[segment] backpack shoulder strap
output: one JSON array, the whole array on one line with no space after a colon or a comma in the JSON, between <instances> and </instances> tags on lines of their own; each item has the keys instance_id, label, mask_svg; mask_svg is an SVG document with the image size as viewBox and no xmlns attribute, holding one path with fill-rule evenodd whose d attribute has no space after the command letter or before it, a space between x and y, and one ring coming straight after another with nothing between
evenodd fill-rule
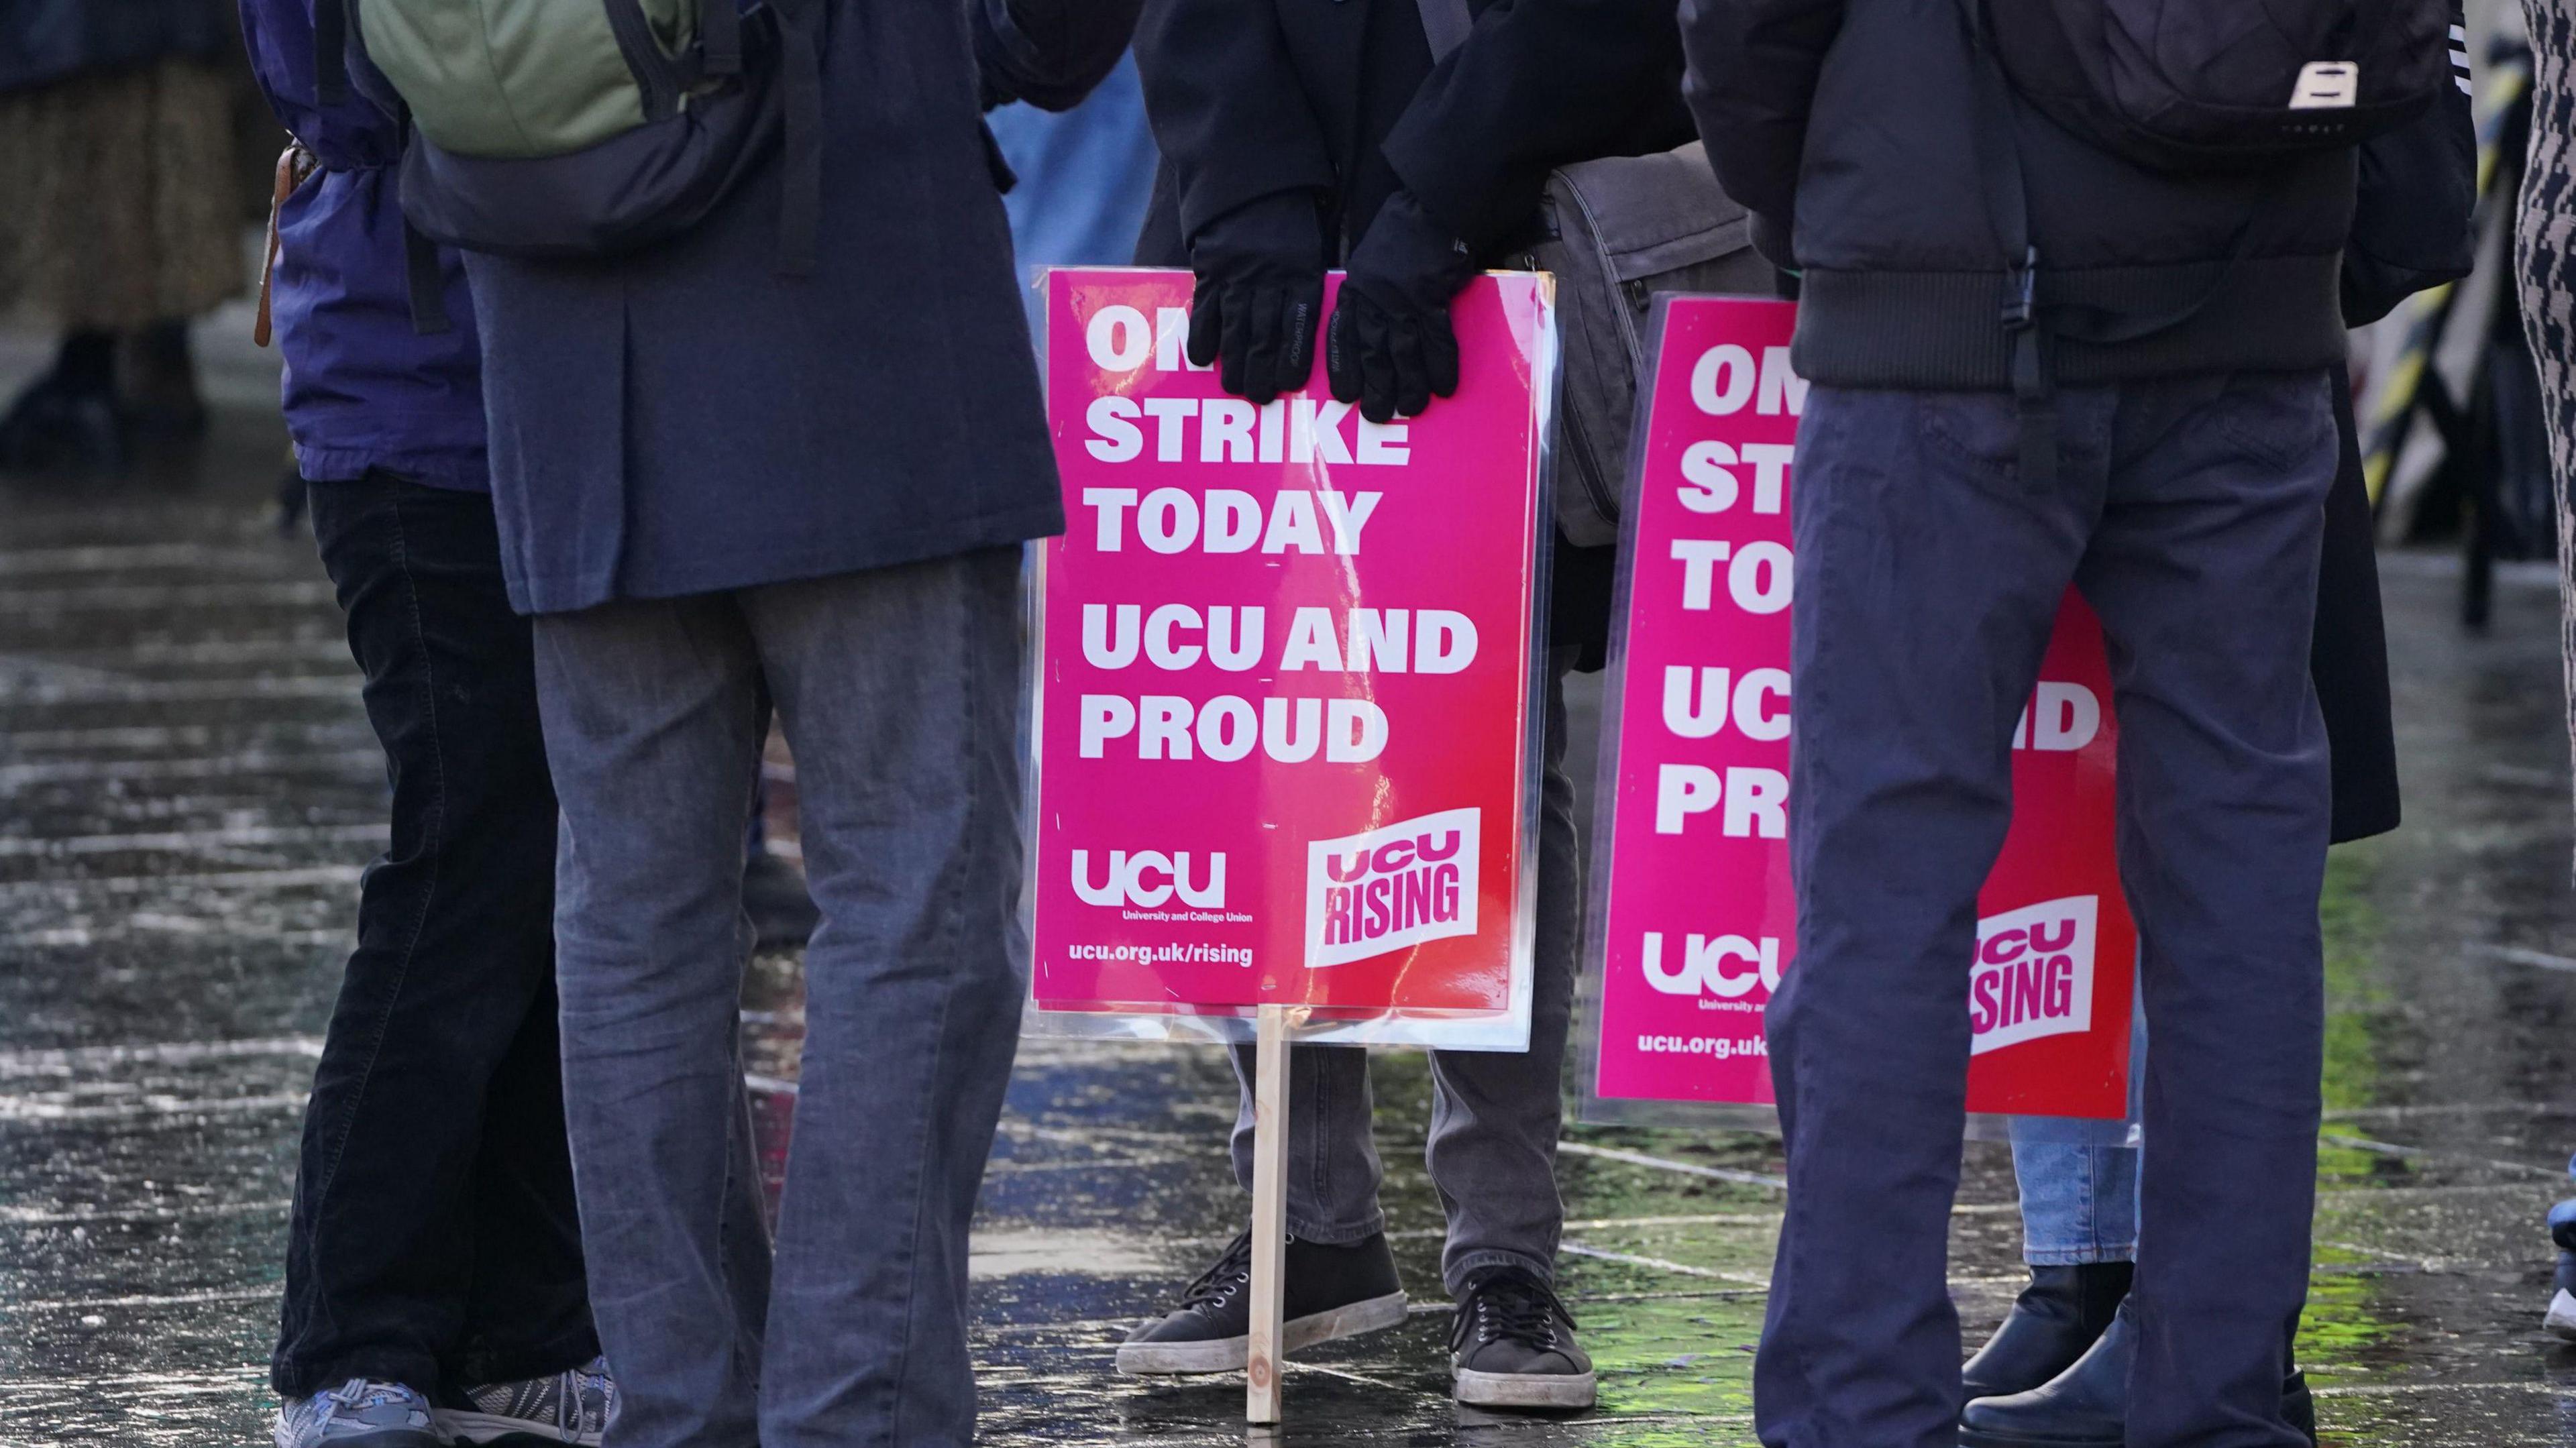
<instances>
[{"instance_id":1,"label":"backpack shoulder strap","mask_svg":"<svg viewBox=\"0 0 2576 1448\"><path fill-rule=\"evenodd\" d=\"M347 0L313 0L314 77L317 102L326 106L344 103L349 97L346 51L348 32Z\"/></svg>"},{"instance_id":2,"label":"backpack shoulder strap","mask_svg":"<svg viewBox=\"0 0 2576 1448\"><path fill-rule=\"evenodd\" d=\"M1473 23L1473 16L1467 0L1416 0L1435 65L1464 44Z\"/></svg>"},{"instance_id":3,"label":"backpack shoulder strap","mask_svg":"<svg viewBox=\"0 0 2576 1448\"><path fill-rule=\"evenodd\" d=\"M1958 0L1975 77L1974 131L1986 208L2005 266L2000 318L2011 347L2011 377L2020 417L2020 476L2026 488L2053 488L2058 474L2058 427L2037 297L2041 257L2031 233L2026 179L2014 124L2014 104L2007 77L1987 35L1982 0Z\"/></svg>"},{"instance_id":4,"label":"backpack shoulder strap","mask_svg":"<svg viewBox=\"0 0 2576 1448\"><path fill-rule=\"evenodd\" d=\"M823 133L820 40L815 32L825 20L814 0L772 1L782 53L777 83L781 86L783 171L777 270L788 277L810 275L816 267L820 224ZM712 0L718 7L730 9L733 0Z\"/></svg>"}]
</instances>

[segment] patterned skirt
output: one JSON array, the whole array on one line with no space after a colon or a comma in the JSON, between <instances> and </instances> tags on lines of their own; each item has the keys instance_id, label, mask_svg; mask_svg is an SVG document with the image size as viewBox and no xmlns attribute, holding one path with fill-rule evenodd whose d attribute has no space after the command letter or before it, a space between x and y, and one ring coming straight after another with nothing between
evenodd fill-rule
<instances>
[{"instance_id":1,"label":"patterned skirt","mask_svg":"<svg viewBox=\"0 0 2576 1448\"><path fill-rule=\"evenodd\" d=\"M231 69L213 60L169 59L134 69L80 76L0 97L0 312L60 330L128 330L159 320L193 318L244 289L246 271Z\"/></svg>"}]
</instances>

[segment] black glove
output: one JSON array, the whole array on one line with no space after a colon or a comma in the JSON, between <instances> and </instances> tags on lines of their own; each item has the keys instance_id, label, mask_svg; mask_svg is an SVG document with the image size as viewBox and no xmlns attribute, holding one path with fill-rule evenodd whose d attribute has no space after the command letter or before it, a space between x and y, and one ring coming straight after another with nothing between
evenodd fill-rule
<instances>
[{"instance_id":1,"label":"black glove","mask_svg":"<svg viewBox=\"0 0 2576 1448\"><path fill-rule=\"evenodd\" d=\"M1312 194L1299 192L1268 196L1230 211L1200 229L1190 247L1195 282L1187 351L1193 365L1220 364L1220 381L1227 391L1261 405L1303 385L1312 367L1314 338L1322 308L1323 260L1322 223Z\"/></svg>"},{"instance_id":2,"label":"black glove","mask_svg":"<svg viewBox=\"0 0 2576 1448\"><path fill-rule=\"evenodd\" d=\"M1459 356L1448 304L1478 271L1470 251L1427 215L1409 193L1397 192L1384 205L1352 254L1327 335L1327 372L1335 399L1360 404L1363 416L1374 423L1421 413L1433 396L1450 397L1458 386Z\"/></svg>"}]
</instances>

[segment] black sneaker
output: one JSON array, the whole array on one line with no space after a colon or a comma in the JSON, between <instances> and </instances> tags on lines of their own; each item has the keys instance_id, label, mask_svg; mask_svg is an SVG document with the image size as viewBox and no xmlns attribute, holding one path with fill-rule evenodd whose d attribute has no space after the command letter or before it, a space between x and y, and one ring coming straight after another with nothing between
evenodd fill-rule
<instances>
[{"instance_id":1,"label":"black sneaker","mask_svg":"<svg viewBox=\"0 0 2576 1448\"><path fill-rule=\"evenodd\" d=\"M1407 1305L1385 1236L1381 1233L1345 1247L1289 1239L1286 1249L1283 1353L1395 1326L1407 1317ZM1236 1238L1219 1259L1187 1288L1177 1309L1139 1327L1117 1351L1117 1370L1134 1376L1242 1371L1248 1352L1251 1235L1248 1231Z\"/></svg>"},{"instance_id":2,"label":"black sneaker","mask_svg":"<svg viewBox=\"0 0 2576 1448\"><path fill-rule=\"evenodd\" d=\"M1456 1401L1482 1408L1576 1410L1595 1405L1596 1379L1592 1362L1575 1338L1576 1324L1550 1288L1519 1267L1491 1268L1473 1278L1459 1303L1451 1334Z\"/></svg>"}]
</instances>

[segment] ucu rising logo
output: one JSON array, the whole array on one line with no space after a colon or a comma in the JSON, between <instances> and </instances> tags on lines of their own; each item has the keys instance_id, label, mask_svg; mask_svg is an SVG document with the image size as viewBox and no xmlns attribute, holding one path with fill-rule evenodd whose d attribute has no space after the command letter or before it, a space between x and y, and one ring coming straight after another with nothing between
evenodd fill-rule
<instances>
[{"instance_id":1,"label":"ucu rising logo","mask_svg":"<svg viewBox=\"0 0 2576 1448\"><path fill-rule=\"evenodd\" d=\"M2085 1033L2091 1028L2099 897L2081 896L2039 903L1980 920L1977 955L1969 985L1975 1055L2051 1036Z\"/></svg>"},{"instance_id":2,"label":"ucu rising logo","mask_svg":"<svg viewBox=\"0 0 2576 1448\"><path fill-rule=\"evenodd\" d=\"M1436 813L1353 836L1310 843L1307 900L1306 962L1309 968L1336 966L1432 940L1476 934L1480 845L1480 810L1469 808Z\"/></svg>"},{"instance_id":3,"label":"ucu rising logo","mask_svg":"<svg viewBox=\"0 0 2576 1448\"><path fill-rule=\"evenodd\" d=\"M1739 935L1704 936L1689 934L1678 960L1670 969L1665 965L1664 934L1650 931L1643 934L1642 965L1647 984L1660 993L1684 996L1711 995L1728 1000L1745 998L1759 987L1765 1000L1781 982L1780 940L1774 936L1755 940Z\"/></svg>"},{"instance_id":4,"label":"ucu rising logo","mask_svg":"<svg viewBox=\"0 0 2576 1448\"><path fill-rule=\"evenodd\" d=\"M1093 884L1089 851L1077 849L1071 852L1072 885L1080 899L1094 906L1130 906L1149 909L1163 906L1176 897L1184 904L1200 908L1221 908L1225 902L1225 855L1220 851L1206 857L1205 880L1192 884L1192 857L1188 852L1177 853L1112 851L1107 856L1105 880Z\"/></svg>"}]
</instances>

